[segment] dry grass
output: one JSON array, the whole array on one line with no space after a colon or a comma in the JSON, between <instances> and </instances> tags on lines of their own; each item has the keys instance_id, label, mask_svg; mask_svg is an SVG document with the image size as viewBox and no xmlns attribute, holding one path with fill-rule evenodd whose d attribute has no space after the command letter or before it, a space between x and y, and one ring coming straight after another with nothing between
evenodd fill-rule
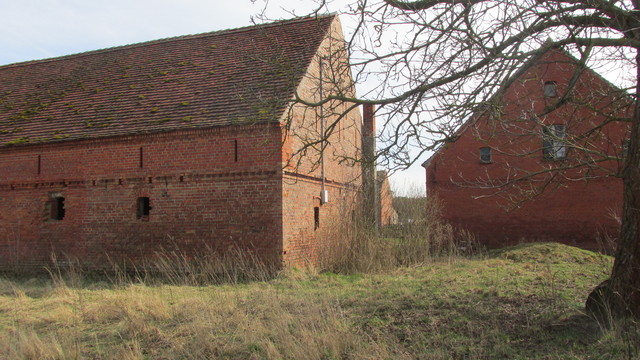
<instances>
[{"instance_id":1,"label":"dry grass","mask_svg":"<svg viewBox=\"0 0 640 360\"><path fill-rule=\"evenodd\" d=\"M20 285L5 280L2 285L5 294L0 301L3 312L1 325L7 332L0 336L0 357L20 359L66 359L87 358L114 359L170 358L191 359L226 358L277 358L306 359L337 358L358 348L364 358L378 356L375 344L366 342L354 333L341 308L329 296L300 297L291 289L279 289L282 280L269 284L245 286L237 285L210 287L174 286L170 285L152 286L133 284L100 290L46 284L49 290L32 297L29 289L15 290Z\"/></svg>"},{"instance_id":2,"label":"dry grass","mask_svg":"<svg viewBox=\"0 0 640 360\"><path fill-rule=\"evenodd\" d=\"M468 233L457 231L450 225L441 220L441 203L435 198L429 200L422 198L406 211L410 212L412 221L401 225L389 226L379 233L368 224L360 222L352 223L338 222L329 227L334 230L327 238L326 245L321 252L319 266L321 270L347 274L360 272L373 273L388 271L403 266L414 266L426 264L438 260L446 259L450 261L460 256L478 252L479 248L474 238Z\"/></svg>"},{"instance_id":3,"label":"dry grass","mask_svg":"<svg viewBox=\"0 0 640 360\"><path fill-rule=\"evenodd\" d=\"M633 321L606 329L583 314L583 303L591 289L608 276L612 258L558 244L526 244L469 258L468 250L475 247L468 237L438 220L438 203L427 204L424 217L385 236L369 233L362 224L352 225L333 235L335 251L326 250L322 269L277 271L246 252L232 251L223 256L210 252L195 259L178 252L159 252L155 263L131 274L117 268L107 277L97 277L73 267L52 267L47 278L0 278L0 359L416 359L631 359L640 358L640 326Z\"/></svg>"},{"instance_id":4,"label":"dry grass","mask_svg":"<svg viewBox=\"0 0 640 360\"><path fill-rule=\"evenodd\" d=\"M590 358L631 359L638 355L638 329L606 330L582 314L582 304L590 289L606 277L612 259L558 245L528 245L478 258L432 259L427 266L402 267L387 273L343 275L290 270L266 281L201 286L173 285L179 281L145 283L140 281L112 283L88 279L82 272L52 271L53 278L16 279L2 278L0 284L0 358L14 359L332 359L424 358L429 359L586 359Z\"/></svg>"},{"instance_id":5,"label":"dry grass","mask_svg":"<svg viewBox=\"0 0 640 360\"><path fill-rule=\"evenodd\" d=\"M175 285L188 285L193 286L209 284L218 284L227 283L236 284L249 281L265 281L276 276L279 270L277 265L269 263L252 252L239 248L229 248L222 254L211 249L204 250L197 258L178 251L161 251L156 254L155 261L142 273L145 279L154 279L164 283L169 283Z\"/></svg>"}]
</instances>

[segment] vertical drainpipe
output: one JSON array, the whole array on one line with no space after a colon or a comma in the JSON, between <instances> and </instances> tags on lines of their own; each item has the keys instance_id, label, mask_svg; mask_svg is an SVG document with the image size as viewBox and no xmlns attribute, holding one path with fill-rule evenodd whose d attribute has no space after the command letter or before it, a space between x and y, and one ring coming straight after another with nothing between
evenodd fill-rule
<instances>
[{"instance_id":1,"label":"vertical drainpipe","mask_svg":"<svg viewBox=\"0 0 640 360\"><path fill-rule=\"evenodd\" d=\"M325 140L324 142L325 133L324 112L323 110L324 106L320 106L321 136L321 151L320 155L321 165L321 195L320 193L321 204L323 204L325 200L325 169L324 154L324 150ZM324 59L320 58L319 63L319 82L320 86L319 93L321 102L323 99L323 60Z\"/></svg>"},{"instance_id":2,"label":"vertical drainpipe","mask_svg":"<svg viewBox=\"0 0 640 360\"><path fill-rule=\"evenodd\" d=\"M373 104L363 104L362 157L362 170L363 202L362 200L364 220L377 231L380 225L379 212L378 210L379 204L376 180L376 144L375 113L375 108Z\"/></svg>"}]
</instances>

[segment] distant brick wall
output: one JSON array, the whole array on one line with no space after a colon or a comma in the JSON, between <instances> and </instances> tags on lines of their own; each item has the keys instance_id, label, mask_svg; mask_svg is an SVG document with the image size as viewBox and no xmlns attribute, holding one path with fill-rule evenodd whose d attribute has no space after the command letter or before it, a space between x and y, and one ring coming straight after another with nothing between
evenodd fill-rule
<instances>
[{"instance_id":1,"label":"distant brick wall","mask_svg":"<svg viewBox=\"0 0 640 360\"><path fill-rule=\"evenodd\" d=\"M47 265L53 253L59 259L73 258L90 267L108 267L107 255L111 261L139 264L152 258L157 250L179 248L189 254L200 254L204 248L223 250L231 246L239 246L256 249L260 255L271 260L279 261L281 251L282 223L280 129L277 125L219 128L212 130L165 134L0 149L0 253L3 258L2 267L6 269ZM62 220L50 220L51 196L64 196L65 214ZM137 201L138 197L149 197L151 208L149 217L137 218ZM140 148L142 148L142 168L140 162ZM38 175L38 156L40 160L40 171Z\"/></svg>"},{"instance_id":2,"label":"distant brick wall","mask_svg":"<svg viewBox=\"0 0 640 360\"><path fill-rule=\"evenodd\" d=\"M378 187L379 194L378 196L380 204L380 217L382 226L396 224L398 215L397 214L393 207L393 196L387 174L383 172L378 172L378 178L377 180L379 184Z\"/></svg>"},{"instance_id":3,"label":"distant brick wall","mask_svg":"<svg viewBox=\"0 0 640 360\"><path fill-rule=\"evenodd\" d=\"M451 185L437 186L437 194L445 202L443 217L460 229L465 229L476 235L479 241L490 247L497 247L531 241L554 241L585 248L598 250L607 248L609 244L605 243L605 234L615 237L619 231L619 225L614 217L620 215L622 200L622 183L615 179L588 182L584 181L577 182L565 187L550 190L534 200L525 202L518 208L509 208L514 205L498 196L478 197L492 192L475 189L464 189Z\"/></svg>"},{"instance_id":4,"label":"distant brick wall","mask_svg":"<svg viewBox=\"0 0 640 360\"><path fill-rule=\"evenodd\" d=\"M549 81L556 82L559 95L564 92L576 66L559 50L548 53L511 85L504 95L493 107L477 119L469 121L462 129L457 140L444 146L428 162L426 168L427 196L440 196L443 201L445 218L459 227L471 231L482 242L491 246L501 246L526 241L556 241L588 248L603 248L599 242L604 233L615 237L620 229L615 217L620 215L622 207L622 182L614 176L620 169L621 163L617 160L604 160L598 153L615 158L622 156L622 146L627 130L625 125L618 123L607 124L598 132L589 133L588 130L603 122L607 113L622 117L625 113L624 103L616 100L617 90L590 70L584 72L573 91L571 101L563 107L540 118L534 118L531 114L540 114L544 108L558 99L546 98L543 92L544 84ZM564 124L568 137L575 137L576 145L589 151L568 147L565 159L557 160L543 158L543 125ZM484 147L491 148L491 162L481 163L479 149ZM538 171L560 167L569 168L555 176L551 173L532 174ZM575 164L596 160L598 165L585 168L571 169ZM512 182L531 174L528 181ZM502 187L494 187L500 184L509 184ZM544 189L542 196L536 194Z\"/></svg>"}]
</instances>

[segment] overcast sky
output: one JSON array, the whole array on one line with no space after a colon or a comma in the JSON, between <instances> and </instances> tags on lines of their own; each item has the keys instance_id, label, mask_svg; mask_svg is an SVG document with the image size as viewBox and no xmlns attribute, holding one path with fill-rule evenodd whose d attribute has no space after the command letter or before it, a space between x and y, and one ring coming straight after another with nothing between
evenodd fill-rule
<instances>
[{"instance_id":1,"label":"overcast sky","mask_svg":"<svg viewBox=\"0 0 640 360\"><path fill-rule=\"evenodd\" d=\"M261 12L265 4L264 0L238 0L234 1L220 0L0 0L0 13L2 17L0 24L0 65L52 57L176 36L201 33L250 25L252 17ZM402 192L412 191L424 195L425 174L421 166L417 164L410 169L393 175L392 184L394 190ZM312 3L308 0L271 0L269 8L270 16L276 18L289 18L288 11L304 15ZM331 11L339 10L333 7Z\"/></svg>"}]
</instances>

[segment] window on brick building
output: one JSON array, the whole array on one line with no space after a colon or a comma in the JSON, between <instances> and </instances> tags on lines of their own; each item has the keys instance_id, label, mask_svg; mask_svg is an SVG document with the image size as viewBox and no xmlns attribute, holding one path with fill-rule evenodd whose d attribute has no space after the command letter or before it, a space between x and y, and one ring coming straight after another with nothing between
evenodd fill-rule
<instances>
[{"instance_id":1,"label":"window on brick building","mask_svg":"<svg viewBox=\"0 0 640 360\"><path fill-rule=\"evenodd\" d=\"M487 164L492 162L492 157L491 148L489 147L481 147L479 155L480 163Z\"/></svg>"},{"instance_id":2,"label":"window on brick building","mask_svg":"<svg viewBox=\"0 0 640 360\"><path fill-rule=\"evenodd\" d=\"M314 230L317 230L320 226L320 208L318 207L314 207Z\"/></svg>"},{"instance_id":3,"label":"window on brick building","mask_svg":"<svg viewBox=\"0 0 640 360\"><path fill-rule=\"evenodd\" d=\"M139 197L137 200L137 219L141 219L149 216L151 208L150 204L150 200L149 197Z\"/></svg>"},{"instance_id":4,"label":"window on brick building","mask_svg":"<svg viewBox=\"0 0 640 360\"><path fill-rule=\"evenodd\" d=\"M556 97L558 96L557 89L557 83L554 81L547 81L546 83L545 81L543 88L545 97Z\"/></svg>"},{"instance_id":5,"label":"window on brick building","mask_svg":"<svg viewBox=\"0 0 640 360\"><path fill-rule=\"evenodd\" d=\"M624 140L623 139L622 148L622 155L623 159L627 157L628 156L628 152L630 143L630 140L628 139Z\"/></svg>"},{"instance_id":6,"label":"window on brick building","mask_svg":"<svg viewBox=\"0 0 640 360\"><path fill-rule=\"evenodd\" d=\"M566 158L567 149L565 141L566 136L565 125L551 125L549 126L543 126L543 158L550 160L560 160Z\"/></svg>"},{"instance_id":7,"label":"window on brick building","mask_svg":"<svg viewBox=\"0 0 640 360\"><path fill-rule=\"evenodd\" d=\"M51 194L50 209L50 219L55 220L62 220L65 216L65 205L64 207L65 198L59 194Z\"/></svg>"}]
</instances>

